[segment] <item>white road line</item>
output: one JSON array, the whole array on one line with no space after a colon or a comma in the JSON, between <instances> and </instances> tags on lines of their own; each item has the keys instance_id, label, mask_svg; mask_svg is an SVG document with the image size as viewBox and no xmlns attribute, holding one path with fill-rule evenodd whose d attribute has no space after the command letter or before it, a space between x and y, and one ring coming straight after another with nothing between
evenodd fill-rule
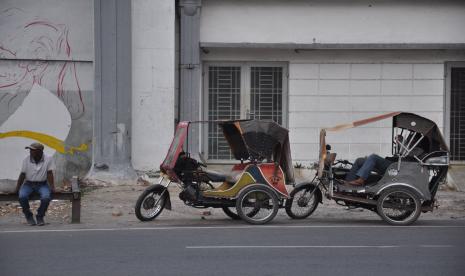
<instances>
[{"instance_id":1,"label":"white road line","mask_svg":"<svg viewBox=\"0 0 465 276\"><path fill-rule=\"evenodd\" d=\"M465 228L465 225L437 225L401 226L379 225L332 225L275 225L261 226L246 225L242 226L188 226L144 227L132 227L110 228L91 228L69 229L37 229L37 227L23 226L28 229L21 230L0 230L0 234L13 233L45 233L50 232L54 233L59 232L88 232L111 231L143 231L174 230L202 230L206 229L211 230L219 229L217 230L252 229L258 229L262 230L267 229L314 229L323 228L321 229L330 228L383 228L398 229L421 228Z\"/></svg>"},{"instance_id":2,"label":"white road line","mask_svg":"<svg viewBox=\"0 0 465 276\"><path fill-rule=\"evenodd\" d=\"M450 248L455 246L452 245L419 245L419 247L428 248Z\"/></svg>"},{"instance_id":3,"label":"white road line","mask_svg":"<svg viewBox=\"0 0 465 276\"><path fill-rule=\"evenodd\" d=\"M296 245L297 246L288 245L290 246L284 245L279 245L259 246L261 245L253 246L242 246L239 245L235 246L186 246L186 249L252 249L271 248L269 249L276 248L312 248L343 248L341 249L348 248L398 248L403 246L393 245L379 245L375 246L371 245L362 245L348 246L340 245L324 246L300 245L302 246Z\"/></svg>"},{"instance_id":4,"label":"white road line","mask_svg":"<svg viewBox=\"0 0 465 276\"><path fill-rule=\"evenodd\" d=\"M375 248L379 249L396 248L416 247L427 248L451 248L455 246L449 245L412 245L414 246L408 245L294 245L249 245L245 246L241 245L221 246L211 246L205 245L207 246L186 246L185 249L264 249L262 248L271 249L277 249L300 248L317 248L342 249L365 248Z\"/></svg>"}]
</instances>

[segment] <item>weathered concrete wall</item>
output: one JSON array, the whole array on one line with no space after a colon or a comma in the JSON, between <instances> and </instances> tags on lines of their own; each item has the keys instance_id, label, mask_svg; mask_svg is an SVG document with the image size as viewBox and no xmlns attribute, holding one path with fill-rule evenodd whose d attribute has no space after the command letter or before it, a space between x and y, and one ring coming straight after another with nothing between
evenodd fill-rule
<instances>
[{"instance_id":1,"label":"weathered concrete wall","mask_svg":"<svg viewBox=\"0 0 465 276\"><path fill-rule=\"evenodd\" d=\"M132 164L136 170L157 170L166 153L171 142L174 130L175 66L175 1L169 0L161 0L157 1L143 0L143 1L132 1L133 67L133 79L132 88L133 92L132 103Z\"/></svg>"},{"instance_id":2,"label":"weathered concrete wall","mask_svg":"<svg viewBox=\"0 0 465 276\"><path fill-rule=\"evenodd\" d=\"M305 44L320 43L334 43L338 44L351 43L371 43L375 44L392 43L465 43L464 31L465 27L465 1L438 1L430 0L422 1L388 0L374 1L364 0L358 1L328 0L306 1L301 0L283 1L278 0L260 1L202 0L201 42L242 43L301 43Z\"/></svg>"},{"instance_id":3,"label":"weathered concrete wall","mask_svg":"<svg viewBox=\"0 0 465 276\"><path fill-rule=\"evenodd\" d=\"M42 1L24 0L3 0L0 5L0 183L12 182L18 177L22 159L29 153L23 147L37 140L46 145L46 153L55 157L57 168L56 173L58 186L63 179L67 179L74 175L84 175L90 166L92 133L93 62L93 15L92 0L67 1L49 0Z\"/></svg>"}]
</instances>

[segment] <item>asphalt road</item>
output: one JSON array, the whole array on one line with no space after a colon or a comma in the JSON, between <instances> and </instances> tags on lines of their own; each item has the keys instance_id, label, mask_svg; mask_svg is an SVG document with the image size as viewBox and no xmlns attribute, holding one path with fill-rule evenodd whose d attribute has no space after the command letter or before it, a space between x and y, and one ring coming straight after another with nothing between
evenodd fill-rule
<instances>
[{"instance_id":1,"label":"asphalt road","mask_svg":"<svg viewBox=\"0 0 465 276\"><path fill-rule=\"evenodd\" d=\"M203 275L409 275L465 275L465 221L424 221L419 225L404 227L394 227L383 224L328 223L254 226L239 224L172 226L158 226L154 224L143 228L51 229L34 227L17 230L0 230L0 275Z\"/></svg>"}]
</instances>

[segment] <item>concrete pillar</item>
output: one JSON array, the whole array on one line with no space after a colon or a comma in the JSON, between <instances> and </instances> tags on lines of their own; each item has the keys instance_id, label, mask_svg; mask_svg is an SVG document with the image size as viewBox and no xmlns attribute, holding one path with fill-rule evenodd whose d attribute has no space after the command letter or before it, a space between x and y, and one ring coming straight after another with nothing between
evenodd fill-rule
<instances>
[{"instance_id":1,"label":"concrete pillar","mask_svg":"<svg viewBox=\"0 0 465 276\"><path fill-rule=\"evenodd\" d=\"M132 2L132 48L133 58L132 65L133 71L132 94L132 165L136 170L145 171L158 170L160 164L165 157L172 140L174 131L175 97L175 0L143 0Z\"/></svg>"},{"instance_id":2,"label":"concrete pillar","mask_svg":"<svg viewBox=\"0 0 465 276\"><path fill-rule=\"evenodd\" d=\"M200 22L201 0L179 0L180 28L180 107L180 120L183 121L185 120L192 121L201 119L200 113L201 97L201 77L200 54ZM189 150L194 154L198 153L199 147L199 138L200 132L199 125L192 125L190 129L189 138Z\"/></svg>"},{"instance_id":3,"label":"concrete pillar","mask_svg":"<svg viewBox=\"0 0 465 276\"><path fill-rule=\"evenodd\" d=\"M132 95L131 86L131 0L94 0L95 22L94 26L95 46L95 90L94 113L93 166L87 178L93 178L110 180L137 179L131 164L131 99Z\"/></svg>"}]
</instances>

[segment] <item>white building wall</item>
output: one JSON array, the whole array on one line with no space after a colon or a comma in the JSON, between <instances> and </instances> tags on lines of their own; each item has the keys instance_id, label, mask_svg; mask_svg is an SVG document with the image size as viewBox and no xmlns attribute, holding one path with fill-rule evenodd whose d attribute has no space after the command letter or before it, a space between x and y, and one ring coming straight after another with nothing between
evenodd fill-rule
<instances>
[{"instance_id":1,"label":"white building wall","mask_svg":"<svg viewBox=\"0 0 465 276\"><path fill-rule=\"evenodd\" d=\"M317 50L307 51L248 49L210 49L209 53L203 53L202 61L285 61L289 63L288 93L289 97L287 125L290 131L291 148L294 162L308 164L318 158L319 129L394 111L414 112L435 121L442 130L444 126L445 74L445 64L449 61L465 60L465 51L369 50ZM338 154L338 158L351 159L375 152L387 156L391 150L391 120L385 120L380 122L349 130L336 134L328 133L327 140Z\"/></svg>"},{"instance_id":2,"label":"white building wall","mask_svg":"<svg viewBox=\"0 0 465 276\"><path fill-rule=\"evenodd\" d=\"M394 111L400 111L413 112L427 117L435 121L442 128L443 122L444 64L438 63L389 63L384 63L297 63L291 62L289 68L289 124L291 136L291 142L295 150L294 159L301 161L314 159L318 146L318 133L320 128L332 126ZM352 159L375 152L387 156L391 150L391 120L377 123L339 133L328 133L327 142L333 145L333 149L342 158Z\"/></svg>"},{"instance_id":3,"label":"white building wall","mask_svg":"<svg viewBox=\"0 0 465 276\"><path fill-rule=\"evenodd\" d=\"M295 43L299 44L326 43L342 44L347 43L372 43L376 44L391 43L407 44L412 43L465 43L465 1L438 1L430 0L416 1L412 0L348 1L331 1L326 0L306 1L284 1L278 0L260 1L202 0L201 32L201 42L208 43Z\"/></svg>"},{"instance_id":4,"label":"white building wall","mask_svg":"<svg viewBox=\"0 0 465 276\"><path fill-rule=\"evenodd\" d=\"M142 0L132 2L133 65L133 77L132 86L133 90L132 107L133 116L132 127L132 162L135 170L147 170L158 169L159 165L163 159L170 144L174 130L175 50L175 1L169 0L160 0L154 1Z\"/></svg>"}]
</instances>

